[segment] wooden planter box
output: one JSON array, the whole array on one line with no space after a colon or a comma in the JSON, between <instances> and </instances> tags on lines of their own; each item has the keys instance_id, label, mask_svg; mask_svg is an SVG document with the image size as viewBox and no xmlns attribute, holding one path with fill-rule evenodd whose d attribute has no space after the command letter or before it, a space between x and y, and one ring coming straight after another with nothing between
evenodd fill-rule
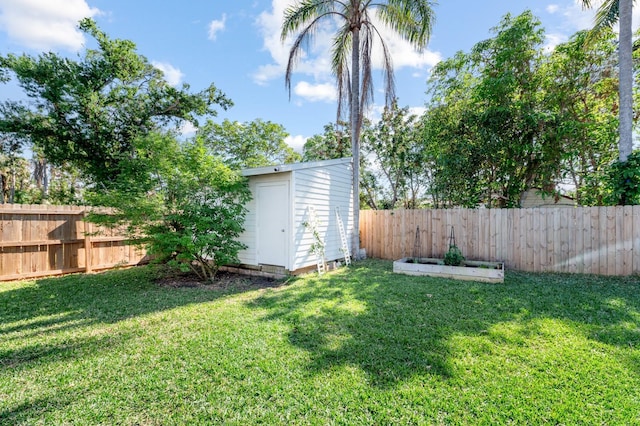
<instances>
[{"instance_id":1,"label":"wooden planter box","mask_svg":"<svg viewBox=\"0 0 640 426\"><path fill-rule=\"evenodd\" d=\"M463 266L454 266L444 265L442 259L426 258L415 259L409 258L403 258L393 262L393 272L409 275L420 275L436 277L442 277L462 280L477 281L495 283L500 283L504 282L504 264L499 262L465 261Z\"/></svg>"}]
</instances>

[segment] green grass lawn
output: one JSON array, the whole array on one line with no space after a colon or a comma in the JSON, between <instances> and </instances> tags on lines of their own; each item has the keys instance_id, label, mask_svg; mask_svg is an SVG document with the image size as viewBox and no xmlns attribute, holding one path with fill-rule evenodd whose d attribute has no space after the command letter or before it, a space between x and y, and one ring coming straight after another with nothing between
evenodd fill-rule
<instances>
[{"instance_id":1,"label":"green grass lawn","mask_svg":"<svg viewBox=\"0 0 640 426\"><path fill-rule=\"evenodd\" d=\"M218 287L173 288L156 284L154 268L140 268L87 276L80 275L16 283L0 283L0 424L346 424L640 424L640 281L637 277L621 278L507 272L505 284L486 284L393 275L391 262L370 260L322 276L310 275L270 288Z\"/></svg>"}]
</instances>

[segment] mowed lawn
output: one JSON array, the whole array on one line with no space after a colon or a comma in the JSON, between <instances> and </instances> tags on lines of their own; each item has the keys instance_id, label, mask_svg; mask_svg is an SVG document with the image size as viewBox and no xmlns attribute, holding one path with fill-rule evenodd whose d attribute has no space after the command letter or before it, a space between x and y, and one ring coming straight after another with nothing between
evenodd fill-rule
<instances>
[{"instance_id":1,"label":"mowed lawn","mask_svg":"<svg viewBox=\"0 0 640 426\"><path fill-rule=\"evenodd\" d=\"M367 260L320 277L313 274L262 288L243 285L174 288L156 283L157 270L147 267L86 276L80 275L16 283L0 283L0 424L122 424L159 425L182 424L562 424L640 424L640 281L637 277L609 278L579 275L526 274L508 271L504 285L394 275L390 261Z\"/></svg>"}]
</instances>

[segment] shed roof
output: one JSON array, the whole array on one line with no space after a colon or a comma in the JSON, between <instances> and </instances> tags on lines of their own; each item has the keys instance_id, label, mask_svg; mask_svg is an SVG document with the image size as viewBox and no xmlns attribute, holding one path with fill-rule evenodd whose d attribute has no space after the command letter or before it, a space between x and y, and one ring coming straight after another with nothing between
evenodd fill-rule
<instances>
[{"instance_id":1,"label":"shed roof","mask_svg":"<svg viewBox=\"0 0 640 426\"><path fill-rule=\"evenodd\" d=\"M252 176L273 174L290 172L299 170L315 168L320 168L335 165L352 163L352 157L346 157L344 158L307 162L288 164L277 165L246 169L242 170L241 173L244 176Z\"/></svg>"}]
</instances>

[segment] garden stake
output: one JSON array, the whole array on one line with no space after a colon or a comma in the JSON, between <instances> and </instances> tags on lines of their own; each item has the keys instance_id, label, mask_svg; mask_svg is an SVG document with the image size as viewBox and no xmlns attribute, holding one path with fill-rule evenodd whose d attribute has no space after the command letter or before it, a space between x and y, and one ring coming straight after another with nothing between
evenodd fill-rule
<instances>
[{"instance_id":1,"label":"garden stake","mask_svg":"<svg viewBox=\"0 0 640 426\"><path fill-rule=\"evenodd\" d=\"M422 255L421 249L420 234L419 226L417 226L416 229L415 239L413 253L413 258L416 259L420 258Z\"/></svg>"}]
</instances>

